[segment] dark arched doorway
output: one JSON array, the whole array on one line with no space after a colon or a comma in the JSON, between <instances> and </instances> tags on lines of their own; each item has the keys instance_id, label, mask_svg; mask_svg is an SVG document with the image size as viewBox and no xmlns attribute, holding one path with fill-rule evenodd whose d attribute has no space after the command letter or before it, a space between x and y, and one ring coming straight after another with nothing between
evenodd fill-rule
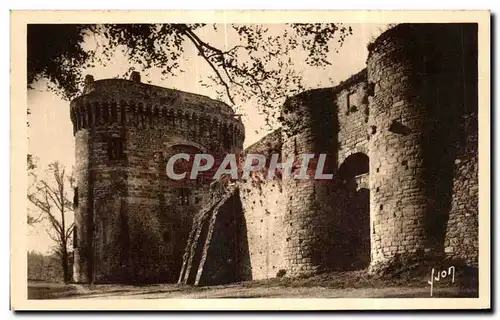
<instances>
[{"instance_id":1,"label":"dark arched doorway","mask_svg":"<svg viewBox=\"0 0 500 320\"><path fill-rule=\"evenodd\" d=\"M342 255L341 266L347 269L361 269L367 267L370 262L370 214L369 167L369 157L363 153L354 153L346 158L340 166L337 174L343 185L345 202L343 209L342 221L339 227L342 228L341 233L343 238L340 242L340 254Z\"/></svg>"}]
</instances>

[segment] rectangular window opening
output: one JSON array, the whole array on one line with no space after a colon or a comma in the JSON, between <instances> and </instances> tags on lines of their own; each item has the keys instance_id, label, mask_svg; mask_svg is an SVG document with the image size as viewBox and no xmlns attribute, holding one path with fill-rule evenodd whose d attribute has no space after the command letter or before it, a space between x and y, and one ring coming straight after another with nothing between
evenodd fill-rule
<instances>
[{"instance_id":1,"label":"rectangular window opening","mask_svg":"<svg viewBox=\"0 0 500 320\"><path fill-rule=\"evenodd\" d=\"M111 137L108 142L108 156L109 160L120 160L124 159L123 143L123 139L119 137Z\"/></svg>"}]
</instances>

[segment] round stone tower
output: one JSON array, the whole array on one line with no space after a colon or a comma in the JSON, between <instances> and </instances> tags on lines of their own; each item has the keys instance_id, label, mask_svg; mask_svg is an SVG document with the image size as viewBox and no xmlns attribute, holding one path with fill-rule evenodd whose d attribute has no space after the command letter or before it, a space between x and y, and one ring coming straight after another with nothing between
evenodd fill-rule
<instances>
[{"instance_id":1,"label":"round stone tower","mask_svg":"<svg viewBox=\"0 0 500 320\"><path fill-rule=\"evenodd\" d=\"M335 208L332 204L332 184L324 180L314 180L314 169L307 180L283 179L283 193L286 203L283 221L286 240L284 256L284 263L287 276L307 275L322 271L330 265L333 238L331 233ZM323 172L328 173L337 166L334 162L335 156L331 155L332 150L337 150L334 146L335 127L332 104L333 98L331 88L304 92L287 100L282 111L283 123L282 136L283 134L282 162L295 158L303 154L314 154L315 158L310 163L317 162L321 153L327 155ZM299 174L298 170L291 175Z\"/></svg>"},{"instance_id":2,"label":"round stone tower","mask_svg":"<svg viewBox=\"0 0 500 320\"><path fill-rule=\"evenodd\" d=\"M427 211L427 204L424 171L424 147L427 112L425 103L420 99L422 71L422 63L412 42L402 34L394 32L386 32L371 45L368 61L368 80L374 91L370 106L370 116L371 136L369 141L371 205L372 227L372 250L371 267L389 262L398 254L413 254L418 255L424 252L426 244L424 221Z\"/></svg>"},{"instance_id":3,"label":"round stone tower","mask_svg":"<svg viewBox=\"0 0 500 320\"><path fill-rule=\"evenodd\" d=\"M70 105L75 138L77 188L75 197L74 282L163 282L176 281L182 262L182 253L191 227L193 214L208 201L207 196L210 181L201 179L176 181L170 180L166 175L166 164L170 156L176 153L209 153L215 156L243 150L244 128L242 122L230 107L223 103L199 95L148 85L140 82L140 75L134 71L129 80L113 79L94 81L91 75L87 77L83 95L73 100Z\"/></svg>"},{"instance_id":4,"label":"round stone tower","mask_svg":"<svg viewBox=\"0 0 500 320\"><path fill-rule=\"evenodd\" d=\"M369 108L369 134L371 231L372 237L371 270L383 268L395 262L410 259L420 260L441 254L446 222L449 208L455 146L458 142L457 123L467 104L462 97L471 95L464 93L464 84L469 77L463 73L463 61L469 61L464 52L464 27L451 24L401 24L387 31L370 44L367 64L368 80L371 93Z\"/></svg>"}]
</instances>

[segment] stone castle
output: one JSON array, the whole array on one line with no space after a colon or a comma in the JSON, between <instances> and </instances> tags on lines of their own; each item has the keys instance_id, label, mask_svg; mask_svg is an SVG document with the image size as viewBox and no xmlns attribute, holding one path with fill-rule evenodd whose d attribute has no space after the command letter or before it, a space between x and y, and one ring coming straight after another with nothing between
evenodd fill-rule
<instances>
[{"instance_id":1,"label":"stone castle","mask_svg":"<svg viewBox=\"0 0 500 320\"><path fill-rule=\"evenodd\" d=\"M376 272L406 259L446 258L477 266L478 256L477 24L401 24L385 32L370 44L366 68L335 87L307 91L288 99L282 109L283 127L246 149L247 153L280 153L283 160L303 153L328 154L327 170L335 175L331 183L315 180L269 180L257 184L250 180L216 191L210 181L174 182L166 179L165 165L170 156L178 152L221 154L243 151L244 128L239 116L226 104L199 95L143 84L138 73L132 73L130 80L112 79L95 81L89 75L83 95L71 101L71 114L76 142L76 172L74 254L74 282L120 283L175 282L201 285L286 276L299 276L334 270L369 269ZM292 124L300 124L292 132Z\"/></svg>"}]
</instances>

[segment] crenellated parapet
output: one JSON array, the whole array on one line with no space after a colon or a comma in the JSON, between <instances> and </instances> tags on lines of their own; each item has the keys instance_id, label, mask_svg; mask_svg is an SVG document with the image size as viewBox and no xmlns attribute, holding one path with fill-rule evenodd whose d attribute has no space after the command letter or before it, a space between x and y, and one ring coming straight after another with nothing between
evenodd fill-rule
<instances>
[{"instance_id":1,"label":"crenellated parapet","mask_svg":"<svg viewBox=\"0 0 500 320\"><path fill-rule=\"evenodd\" d=\"M244 128L240 118L230 107L221 102L194 94L143 84L138 84L132 81L119 79L108 79L86 84L93 89L86 90L87 94L74 99L71 103L70 114L75 135L79 130L98 129L109 127L128 127L138 129L157 129L180 133L191 139L206 138L210 137L219 140L227 140L232 145L242 144L244 139Z\"/></svg>"}]
</instances>

